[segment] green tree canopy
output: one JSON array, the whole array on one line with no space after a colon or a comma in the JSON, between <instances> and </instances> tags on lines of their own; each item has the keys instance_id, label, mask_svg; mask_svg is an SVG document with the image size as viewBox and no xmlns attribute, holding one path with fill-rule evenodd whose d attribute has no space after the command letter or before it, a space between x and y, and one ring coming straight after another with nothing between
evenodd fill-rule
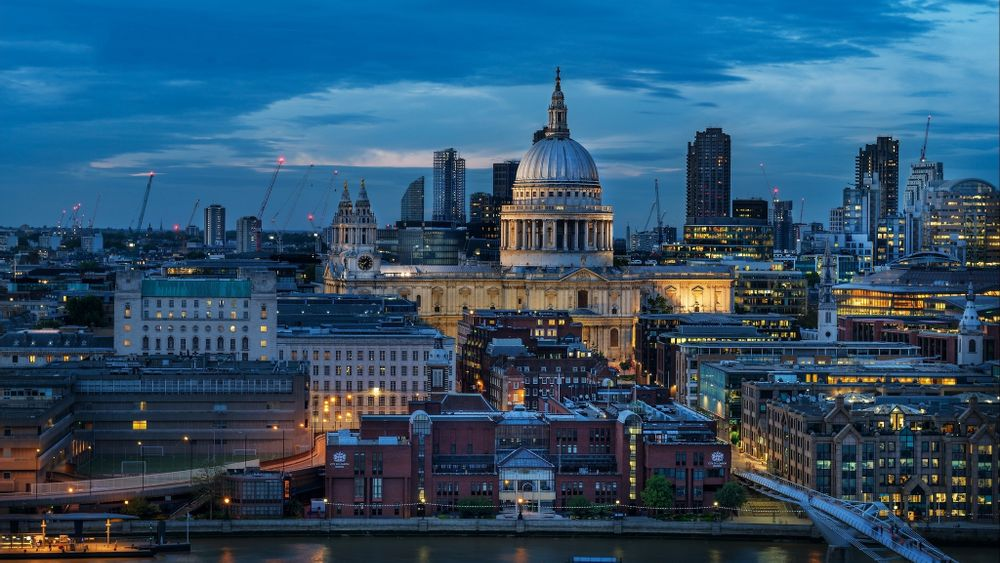
<instances>
[{"instance_id":1,"label":"green tree canopy","mask_svg":"<svg viewBox=\"0 0 1000 563\"><path fill-rule=\"evenodd\" d=\"M674 493L672 484L667 481L662 475L655 475L647 481L646 485L641 494L642 501L645 506L651 508L672 508L674 504ZM658 513L657 516L663 516Z\"/></svg>"},{"instance_id":2,"label":"green tree canopy","mask_svg":"<svg viewBox=\"0 0 1000 563\"><path fill-rule=\"evenodd\" d=\"M747 500L747 493L745 488L734 481L729 481L715 493L715 501L718 502L720 507L732 509L737 509L743 505Z\"/></svg>"},{"instance_id":3,"label":"green tree canopy","mask_svg":"<svg viewBox=\"0 0 1000 563\"><path fill-rule=\"evenodd\" d=\"M98 296L89 295L87 296L69 298L66 303L66 324L93 327L101 327L106 325L102 300Z\"/></svg>"},{"instance_id":4,"label":"green tree canopy","mask_svg":"<svg viewBox=\"0 0 1000 563\"><path fill-rule=\"evenodd\" d=\"M592 503L585 497L581 495L573 495L567 502L567 506L570 510L571 516L578 518L588 518L593 516Z\"/></svg>"},{"instance_id":5,"label":"green tree canopy","mask_svg":"<svg viewBox=\"0 0 1000 563\"><path fill-rule=\"evenodd\" d=\"M465 518L487 518L493 516L495 512L493 501L487 498L475 497L467 497L458 500L457 507L460 517Z\"/></svg>"}]
</instances>

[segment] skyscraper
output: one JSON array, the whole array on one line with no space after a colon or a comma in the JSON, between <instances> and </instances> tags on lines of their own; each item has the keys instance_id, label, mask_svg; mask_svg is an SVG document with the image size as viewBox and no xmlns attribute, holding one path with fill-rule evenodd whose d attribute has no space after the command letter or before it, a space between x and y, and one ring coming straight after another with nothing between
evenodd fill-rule
<instances>
[{"instance_id":1,"label":"skyscraper","mask_svg":"<svg viewBox=\"0 0 1000 563\"><path fill-rule=\"evenodd\" d=\"M902 206L902 212L906 222L906 253L912 253L921 249L922 243L921 225L924 205L929 188L944 181L943 168L943 163L926 161L920 161L911 165L911 172L906 184Z\"/></svg>"},{"instance_id":2,"label":"skyscraper","mask_svg":"<svg viewBox=\"0 0 1000 563\"><path fill-rule=\"evenodd\" d=\"M260 235L259 222L255 216L246 216L238 218L236 226L237 248L237 253L247 253L256 251L257 247L256 242L256 237Z\"/></svg>"},{"instance_id":3,"label":"skyscraper","mask_svg":"<svg viewBox=\"0 0 1000 563\"><path fill-rule=\"evenodd\" d=\"M415 222L419 223L424 221L424 188L425 178L422 176L410 183L401 200L401 207L400 220L404 223L411 222Z\"/></svg>"},{"instance_id":4,"label":"skyscraper","mask_svg":"<svg viewBox=\"0 0 1000 563\"><path fill-rule=\"evenodd\" d=\"M768 219L768 202L760 198L750 198L748 199L734 199L732 202L732 217L737 218L743 218L757 220L765 224Z\"/></svg>"},{"instance_id":5,"label":"skyscraper","mask_svg":"<svg viewBox=\"0 0 1000 563\"><path fill-rule=\"evenodd\" d=\"M519 164L519 161L513 160L509 160L503 162L493 163L493 177L492 192L494 204L498 206L512 202L512 190Z\"/></svg>"},{"instance_id":6,"label":"skyscraper","mask_svg":"<svg viewBox=\"0 0 1000 563\"><path fill-rule=\"evenodd\" d=\"M695 217L728 217L730 209L731 185L731 140L729 135L724 133L721 128L707 128L706 130L697 132L694 143L688 143L686 193L687 200L686 213L689 223Z\"/></svg>"},{"instance_id":7,"label":"skyscraper","mask_svg":"<svg viewBox=\"0 0 1000 563\"><path fill-rule=\"evenodd\" d=\"M899 141L892 138L879 136L874 144L868 144L860 150L856 158L855 188L863 188L869 181L873 189L879 189L877 204L879 210L871 219L869 232L873 232L876 220L899 213L899 196L898 192L899 182Z\"/></svg>"},{"instance_id":8,"label":"skyscraper","mask_svg":"<svg viewBox=\"0 0 1000 563\"><path fill-rule=\"evenodd\" d=\"M792 215L793 201L789 200L781 200L777 199L777 189L775 189L775 197L773 201L773 219L774 247L776 251L790 251L795 249L795 241L793 233L793 224Z\"/></svg>"},{"instance_id":9,"label":"skyscraper","mask_svg":"<svg viewBox=\"0 0 1000 563\"><path fill-rule=\"evenodd\" d=\"M455 223L466 223L465 200L465 161L453 147L443 150L434 152L434 198L433 221L447 221Z\"/></svg>"},{"instance_id":10,"label":"skyscraper","mask_svg":"<svg viewBox=\"0 0 1000 563\"><path fill-rule=\"evenodd\" d=\"M207 247L224 247L226 243L226 231L225 208L217 204L208 205L204 210L205 225L204 232L204 245Z\"/></svg>"}]
</instances>

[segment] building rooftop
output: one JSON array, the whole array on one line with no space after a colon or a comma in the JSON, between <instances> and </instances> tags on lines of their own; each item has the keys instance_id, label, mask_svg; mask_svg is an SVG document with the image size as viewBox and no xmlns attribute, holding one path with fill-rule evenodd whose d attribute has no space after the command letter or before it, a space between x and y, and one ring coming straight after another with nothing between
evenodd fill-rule
<instances>
[{"instance_id":1,"label":"building rooftop","mask_svg":"<svg viewBox=\"0 0 1000 563\"><path fill-rule=\"evenodd\" d=\"M142 281L142 297L180 297L249 298L251 294L251 281L246 279L207 279L188 278L184 279L146 279Z\"/></svg>"}]
</instances>

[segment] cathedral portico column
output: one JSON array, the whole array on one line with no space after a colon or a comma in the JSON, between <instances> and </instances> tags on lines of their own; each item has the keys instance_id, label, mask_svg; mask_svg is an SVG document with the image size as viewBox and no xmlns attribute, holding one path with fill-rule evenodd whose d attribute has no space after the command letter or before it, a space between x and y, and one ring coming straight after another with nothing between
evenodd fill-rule
<instances>
[{"instance_id":1,"label":"cathedral portico column","mask_svg":"<svg viewBox=\"0 0 1000 563\"><path fill-rule=\"evenodd\" d=\"M563 239L562 250L569 251L569 226L570 220L563 220Z\"/></svg>"}]
</instances>

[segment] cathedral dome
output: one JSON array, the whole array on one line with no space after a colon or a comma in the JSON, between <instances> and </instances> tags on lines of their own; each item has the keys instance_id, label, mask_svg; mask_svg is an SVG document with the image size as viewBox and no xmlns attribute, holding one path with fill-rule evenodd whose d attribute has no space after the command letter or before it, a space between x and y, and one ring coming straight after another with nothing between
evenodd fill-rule
<instances>
[{"instance_id":1,"label":"cathedral dome","mask_svg":"<svg viewBox=\"0 0 1000 563\"><path fill-rule=\"evenodd\" d=\"M599 185L598 171L593 159L584 147L568 137L549 136L535 143L523 157L517 169L516 184L536 184Z\"/></svg>"}]
</instances>

